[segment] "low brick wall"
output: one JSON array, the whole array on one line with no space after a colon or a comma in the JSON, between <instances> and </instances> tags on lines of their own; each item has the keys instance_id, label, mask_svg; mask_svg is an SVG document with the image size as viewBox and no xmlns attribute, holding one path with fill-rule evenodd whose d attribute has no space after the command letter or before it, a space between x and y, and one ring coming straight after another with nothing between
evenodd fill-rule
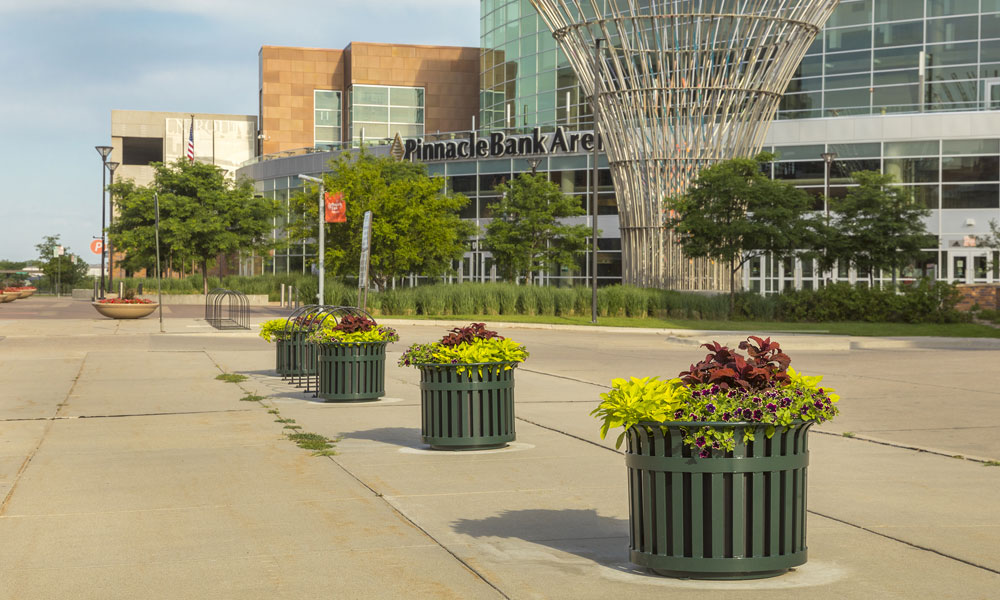
<instances>
[{"instance_id":1,"label":"low brick wall","mask_svg":"<svg viewBox=\"0 0 1000 600\"><path fill-rule=\"evenodd\" d=\"M956 306L957 310L963 311L967 311L971 309L973 305L978 304L981 309L996 310L1000 309L1000 285L996 284L975 284L971 285L957 285L956 287L963 296Z\"/></svg>"}]
</instances>

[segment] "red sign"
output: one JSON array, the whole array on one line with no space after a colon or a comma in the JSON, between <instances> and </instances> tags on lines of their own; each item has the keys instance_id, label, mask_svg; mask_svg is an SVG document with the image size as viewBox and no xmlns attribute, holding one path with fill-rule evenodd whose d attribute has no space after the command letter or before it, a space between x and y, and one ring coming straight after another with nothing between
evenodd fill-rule
<instances>
[{"instance_id":1,"label":"red sign","mask_svg":"<svg viewBox=\"0 0 1000 600\"><path fill-rule=\"evenodd\" d=\"M103 242L99 239L95 239L90 243L90 248L93 253L97 255L101 255L103 251Z\"/></svg>"},{"instance_id":2,"label":"red sign","mask_svg":"<svg viewBox=\"0 0 1000 600\"><path fill-rule=\"evenodd\" d=\"M324 197L325 205L325 222L330 223L342 223L346 222L346 204L344 200L344 194L341 192L326 192Z\"/></svg>"}]
</instances>

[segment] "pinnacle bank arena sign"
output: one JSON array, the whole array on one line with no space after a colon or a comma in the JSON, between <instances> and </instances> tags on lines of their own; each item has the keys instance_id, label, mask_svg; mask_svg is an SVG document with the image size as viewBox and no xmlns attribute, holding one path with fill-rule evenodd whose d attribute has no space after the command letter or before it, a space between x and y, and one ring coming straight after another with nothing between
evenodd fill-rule
<instances>
[{"instance_id":1,"label":"pinnacle bank arena sign","mask_svg":"<svg viewBox=\"0 0 1000 600\"><path fill-rule=\"evenodd\" d=\"M589 152L594 150L595 138L594 133L565 132L562 127L558 127L553 134L542 134L540 128L534 128L531 135L509 136L502 132L491 133L487 136L479 136L477 132L471 132L467 138L438 141L425 141L421 138L412 138L405 141L403 160L438 161L442 160L517 157L563 153ZM603 150L603 144L599 134L597 138L598 150Z\"/></svg>"}]
</instances>

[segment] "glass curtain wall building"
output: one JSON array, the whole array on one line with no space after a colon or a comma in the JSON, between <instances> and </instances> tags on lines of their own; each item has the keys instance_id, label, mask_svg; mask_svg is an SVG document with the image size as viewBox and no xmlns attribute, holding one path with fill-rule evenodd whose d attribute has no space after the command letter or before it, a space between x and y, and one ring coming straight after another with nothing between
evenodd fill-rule
<instances>
[{"instance_id":1,"label":"glass curtain wall building","mask_svg":"<svg viewBox=\"0 0 1000 600\"><path fill-rule=\"evenodd\" d=\"M806 54L783 97L765 146L781 155L772 168L772 176L804 188L817 197L817 210L824 209L824 151L838 154L831 168L831 197L843 196L851 184L850 172L873 168L893 175L933 211L926 224L936 246L926 248L925 257L902 275L923 274L966 283L1000 281L990 250L980 246L992 219L1000 220L998 197L1000 139L987 135L1000 129L1000 42L1000 0L842 0ZM550 130L560 124L590 128L588 99L580 94L575 75L527 0L482 0L480 29L482 48L482 122L485 127L512 129L537 126ZM820 286L823 278L813 265L757 260L743 273L743 286L766 293L786 288ZM841 266L833 276L840 280L864 282L869 276ZM876 273L876 281L892 279L890 273Z\"/></svg>"}]
</instances>

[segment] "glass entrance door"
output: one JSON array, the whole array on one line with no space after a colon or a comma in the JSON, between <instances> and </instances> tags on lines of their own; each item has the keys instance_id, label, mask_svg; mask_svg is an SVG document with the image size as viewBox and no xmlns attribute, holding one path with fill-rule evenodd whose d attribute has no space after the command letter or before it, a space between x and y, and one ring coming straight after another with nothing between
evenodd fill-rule
<instances>
[{"instance_id":1,"label":"glass entrance door","mask_svg":"<svg viewBox=\"0 0 1000 600\"><path fill-rule=\"evenodd\" d=\"M990 283L996 280L988 252L985 248L980 250L956 251L949 252L950 280L955 283Z\"/></svg>"}]
</instances>

